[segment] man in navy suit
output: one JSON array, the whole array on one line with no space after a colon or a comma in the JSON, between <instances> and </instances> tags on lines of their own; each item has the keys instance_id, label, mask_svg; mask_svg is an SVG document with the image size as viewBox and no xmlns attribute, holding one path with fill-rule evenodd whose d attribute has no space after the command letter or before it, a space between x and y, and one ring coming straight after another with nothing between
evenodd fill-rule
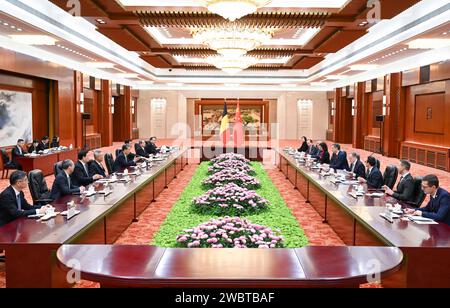
<instances>
[{"instance_id":1,"label":"man in navy suit","mask_svg":"<svg viewBox=\"0 0 450 308\"><path fill-rule=\"evenodd\" d=\"M137 156L142 157L149 158L149 154L145 151L144 146L145 148L145 142L142 140L139 141L139 142L135 144L135 152Z\"/></svg>"},{"instance_id":2,"label":"man in navy suit","mask_svg":"<svg viewBox=\"0 0 450 308\"><path fill-rule=\"evenodd\" d=\"M445 190L439 186L439 179L434 175L426 175L422 180L422 188L425 194L430 195L430 201L426 206L421 208L417 210L411 209L407 210L407 214L412 214L416 216L421 216L432 219L438 222L442 222L450 226L450 194Z\"/></svg>"},{"instance_id":3,"label":"man in navy suit","mask_svg":"<svg viewBox=\"0 0 450 308\"><path fill-rule=\"evenodd\" d=\"M63 196L81 193L85 191L85 187L78 187L73 184L70 176L73 172L75 167L72 160L64 160L62 163L62 167L63 171L58 174L53 184L51 192L51 199L56 200Z\"/></svg>"},{"instance_id":4,"label":"man in navy suit","mask_svg":"<svg viewBox=\"0 0 450 308\"><path fill-rule=\"evenodd\" d=\"M348 169L346 170L348 171L354 174L355 174L356 178L366 178L366 172L364 164L360 161L360 157L356 152L352 152L349 157L350 163L350 165Z\"/></svg>"},{"instance_id":5,"label":"man in navy suit","mask_svg":"<svg viewBox=\"0 0 450 308\"><path fill-rule=\"evenodd\" d=\"M349 168L347 159L347 155L346 152L341 150L341 146L338 144L333 144L332 147L333 156L330 163L330 167L331 169L342 170L346 170Z\"/></svg>"},{"instance_id":6,"label":"man in navy suit","mask_svg":"<svg viewBox=\"0 0 450 308\"><path fill-rule=\"evenodd\" d=\"M14 167L18 170L22 170L22 166L17 162L17 157L21 157L24 156L24 152L23 149L24 143L25 143L23 139L19 139L17 142L17 143L16 147L13 148L11 154L12 152L12 160Z\"/></svg>"},{"instance_id":7,"label":"man in navy suit","mask_svg":"<svg viewBox=\"0 0 450 308\"><path fill-rule=\"evenodd\" d=\"M103 166L103 162L104 156L101 150L95 150L94 153L94 160L90 162L89 167L89 175L92 177L96 175L101 175L102 177L106 177L106 172Z\"/></svg>"},{"instance_id":8,"label":"man in navy suit","mask_svg":"<svg viewBox=\"0 0 450 308\"><path fill-rule=\"evenodd\" d=\"M128 145L124 144L122 148L122 153L119 154L116 159L114 163L113 168L114 172L118 172L132 166L136 166L136 163L140 158L136 156L132 160L128 158L131 151L130 146L131 145Z\"/></svg>"},{"instance_id":9,"label":"man in navy suit","mask_svg":"<svg viewBox=\"0 0 450 308\"><path fill-rule=\"evenodd\" d=\"M73 183L73 185L78 187L81 186L86 186L91 184L96 180L101 179L104 177L102 175L96 174L92 176L89 175L89 171L88 166L89 158L87 157L88 151L82 150L78 153L78 160L75 166L73 174L71 176Z\"/></svg>"},{"instance_id":10,"label":"man in navy suit","mask_svg":"<svg viewBox=\"0 0 450 308\"><path fill-rule=\"evenodd\" d=\"M149 154L155 155L159 152L159 148L157 148L156 143L157 138L155 137L151 137L149 141L145 147L145 151Z\"/></svg>"},{"instance_id":11,"label":"man in navy suit","mask_svg":"<svg viewBox=\"0 0 450 308\"><path fill-rule=\"evenodd\" d=\"M361 177L357 178L360 183L367 183L368 187L371 188L376 189L380 189L384 184L383 177L380 171L376 166L377 162L375 158L376 157L370 156L367 158L366 165L368 172L367 170L366 178Z\"/></svg>"},{"instance_id":12,"label":"man in navy suit","mask_svg":"<svg viewBox=\"0 0 450 308\"><path fill-rule=\"evenodd\" d=\"M385 193L390 196L398 200L410 202L414 202L416 196L414 195L415 187L414 179L410 173L411 164L406 160L400 160L400 164L397 168L401 176L399 182L395 191L389 188L388 186L384 185Z\"/></svg>"},{"instance_id":13,"label":"man in navy suit","mask_svg":"<svg viewBox=\"0 0 450 308\"><path fill-rule=\"evenodd\" d=\"M0 195L0 227L18 218L38 214L45 214L46 209L50 208L52 206L34 206L29 204L25 198L23 191L28 185L28 181L27 174L22 171L14 171L10 177L10 186L5 189Z\"/></svg>"},{"instance_id":14,"label":"man in navy suit","mask_svg":"<svg viewBox=\"0 0 450 308\"><path fill-rule=\"evenodd\" d=\"M36 149L37 154L38 153L47 149L49 149L49 138L48 136L44 136L42 140L38 145Z\"/></svg>"}]
</instances>

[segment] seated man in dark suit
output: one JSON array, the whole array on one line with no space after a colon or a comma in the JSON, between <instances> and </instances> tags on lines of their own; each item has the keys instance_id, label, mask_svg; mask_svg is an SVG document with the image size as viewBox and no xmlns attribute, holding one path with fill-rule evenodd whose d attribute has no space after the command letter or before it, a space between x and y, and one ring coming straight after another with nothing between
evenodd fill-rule
<instances>
[{"instance_id":1,"label":"seated man in dark suit","mask_svg":"<svg viewBox=\"0 0 450 308\"><path fill-rule=\"evenodd\" d=\"M159 150L156 145L156 142L157 138L155 137L151 137L149 141L145 147L145 151L149 154L152 155L156 155L159 151Z\"/></svg>"},{"instance_id":2,"label":"seated man in dark suit","mask_svg":"<svg viewBox=\"0 0 450 308\"><path fill-rule=\"evenodd\" d=\"M136 163L139 159L139 157L135 157L135 158L131 160L128 158L130 153L131 153L130 145L123 145L122 150L122 151L116 159L114 163L113 168L114 172L118 172L123 170L132 166L136 166Z\"/></svg>"},{"instance_id":3,"label":"seated man in dark suit","mask_svg":"<svg viewBox=\"0 0 450 308\"><path fill-rule=\"evenodd\" d=\"M89 175L92 177L96 175L101 175L102 177L106 177L106 172L103 166L104 155L103 154L101 150L95 150L94 153L94 160L90 162L89 167Z\"/></svg>"},{"instance_id":4,"label":"seated man in dark suit","mask_svg":"<svg viewBox=\"0 0 450 308\"><path fill-rule=\"evenodd\" d=\"M422 180L422 188L425 194L430 195L430 201L426 206L421 208L417 210L412 209L406 210L407 214L412 214L416 216L421 216L427 218L450 225L450 196L449 192L439 186L439 179L434 175L426 175Z\"/></svg>"},{"instance_id":5,"label":"seated man in dark suit","mask_svg":"<svg viewBox=\"0 0 450 308\"><path fill-rule=\"evenodd\" d=\"M17 157L25 156L24 155L23 147L25 143L23 139L19 139L17 142L17 143L16 147L13 148L11 154L12 152L12 162L14 167L18 170L22 170L22 166L17 162Z\"/></svg>"},{"instance_id":6,"label":"seated man in dark suit","mask_svg":"<svg viewBox=\"0 0 450 308\"><path fill-rule=\"evenodd\" d=\"M135 152L137 156L142 157L149 158L149 154L145 151L145 142L142 140L139 141L139 142L135 144Z\"/></svg>"},{"instance_id":7,"label":"seated man in dark suit","mask_svg":"<svg viewBox=\"0 0 450 308\"><path fill-rule=\"evenodd\" d=\"M346 170L354 174L356 178L365 178L366 176L366 172L364 164L360 161L360 157L356 152L352 152L349 157L350 163L351 163L348 169Z\"/></svg>"},{"instance_id":8,"label":"seated man in dark suit","mask_svg":"<svg viewBox=\"0 0 450 308\"><path fill-rule=\"evenodd\" d=\"M72 160L64 160L62 163L62 167L63 171L58 174L53 184L51 192L51 199L56 200L64 196L69 195L81 193L85 191L85 187L78 187L73 184L70 176L73 173L75 166Z\"/></svg>"},{"instance_id":9,"label":"seated man in dark suit","mask_svg":"<svg viewBox=\"0 0 450 308\"><path fill-rule=\"evenodd\" d=\"M32 144L28 149L28 153L30 153L30 154L34 152L37 153L37 149L39 144L39 140L34 140Z\"/></svg>"},{"instance_id":10,"label":"seated man in dark suit","mask_svg":"<svg viewBox=\"0 0 450 308\"><path fill-rule=\"evenodd\" d=\"M54 136L52 139L52 141L50 147L51 148L56 148L60 147L60 143L59 138L58 136Z\"/></svg>"},{"instance_id":11,"label":"seated man in dark suit","mask_svg":"<svg viewBox=\"0 0 450 308\"><path fill-rule=\"evenodd\" d=\"M383 186L384 182L383 181L383 177L380 171L376 166L377 162L376 158L370 155L367 159L366 164L367 170L366 178L359 177L358 180L361 183L367 183L368 187L374 189L379 189Z\"/></svg>"},{"instance_id":12,"label":"seated man in dark suit","mask_svg":"<svg viewBox=\"0 0 450 308\"><path fill-rule=\"evenodd\" d=\"M47 149L49 149L49 137L47 136L45 136L39 144L36 149L37 154L38 153Z\"/></svg>"},{"instance_id":13,"label":"seated man in dark suit","mask_svg":"<svg viewBox=\"0 0 450 308\"><path fill-rule=\"evenodd\" d=\"M101 179L104 177L102 175L96 174L92 176L89 175L89 171L88 166L89 158L87 157L88 151L82 150L78 153L78 160L75 165L74 171L71 177L74 186L86 186L91 184L96 180Z\"/></svg>"},{"instance_id":14,"label":"seated man in dark suit","mask_svg":"<svg viewBox=\"0 0 450 308\"><path fill-rule=\"evenodd\" d=\"M409 161L405 160L400 160L400 164L397 168L401 176L399 181L397 185L397 189L395 191L391 190L387 185L383 186L386 194L398 200L410 202L414 202L415 198L414 193L414 179L411 175L409 171L410 171L411 165Z\"/></svg>"},{"instance_id":15,"label":"seated man in dark suit","mask_svg":"<svg viewBox=\"0 0 450 308\"><path fill-rule=\"evenodd\" d=\"M317 152L319 152L312 139L309 139L308 142L308 151L305 153L312 156L313 157L319 153Z\"/></svg>"},{"instance_id":16,"label":"seated man in dark suit","mask_svg":"<svg viewBox=\"0 0 450 308\"><path fill-rule=\"evenodd\" d=\"M25 198L23 191L28 187L28 181L27 174L22 171L14 171L10 177L10 186L5 189L0 195L0 227L18 218L38 214L45 214L46 209L50 208L52 206L45 206L41 207L30 205Z\"/></svg>"},{"instance_id":17,"label":"seated man in dark suit","mask_svg":"<svg viewBox=\"0 0 450 308\"><path fill-rule=\"evenodd\" d=\"M331 169L342 170L348 170L349 166L348 165L347 156L346 152L341 150L341 146L338 144L333 144L332 147L333 156L330 162L330 167Z\"/></svg>"}]
</instances>

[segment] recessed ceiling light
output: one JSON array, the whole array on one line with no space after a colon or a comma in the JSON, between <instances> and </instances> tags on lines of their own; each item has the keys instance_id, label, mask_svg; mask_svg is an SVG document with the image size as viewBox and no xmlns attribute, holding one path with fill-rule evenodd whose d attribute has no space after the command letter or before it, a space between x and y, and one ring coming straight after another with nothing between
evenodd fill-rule
<instances>
[{"instance_id":1,"label":"recessed ceiling light","mask_svg":"<svg viewBox=\"0 0 450 308\"><path fill-rule=\"evenodd\" d=\"M154 84L154 81L148 80L139 80L141 81L136 81L137 84L142 85L150 85Z\"/></svg>"},{"instance_id":2,"label":"recessed ceiling light","mask_svg":"<svg viewBox=\"0 0 450 308\"><path fill-rule=\"evenodd\" d=\"M408 43L409 48L412 49L435 49L450 46L450 39L417 39Z\"/></svg>"},{"instance_id":3,"label":"recessed ceiling light","mask_svg":"<svg viewBox=\"0 0 450 308\"><path fill-rule=\"evenodd\" d=\"M28 45L54 45L58 41L57 40L49 36L45 35L10 35L11 39L12 39L17 42Z\"/></svg>"},{"instance_id":4,"label":"recessed ceiling light","mask_svg":"<svg viewBox=\"0 0 450 308\"><path fill-rule=\"evenodd\" d=\"M116 75L123 78L136 78L140 75L139 74L131 73L120 73Z\"/></svg>"}]
</instances>

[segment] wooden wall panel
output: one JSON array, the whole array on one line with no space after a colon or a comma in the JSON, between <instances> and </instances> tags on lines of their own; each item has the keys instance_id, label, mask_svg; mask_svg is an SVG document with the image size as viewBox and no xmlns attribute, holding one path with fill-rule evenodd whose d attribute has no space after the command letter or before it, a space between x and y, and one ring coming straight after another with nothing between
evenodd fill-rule
<instances>
[{"instance_id":1,"label":"wooden wall panel","mask_svg":"<svg viewBox=\"0 0 450 308\"><path fill-rule=\"evenodd\" d=\"M450 110L450 80L412 86L406 89L405 127L405 141L419 143L427 145L446 147L450 147L450 117L448 117Z\"/></svg>"}]
</instances>

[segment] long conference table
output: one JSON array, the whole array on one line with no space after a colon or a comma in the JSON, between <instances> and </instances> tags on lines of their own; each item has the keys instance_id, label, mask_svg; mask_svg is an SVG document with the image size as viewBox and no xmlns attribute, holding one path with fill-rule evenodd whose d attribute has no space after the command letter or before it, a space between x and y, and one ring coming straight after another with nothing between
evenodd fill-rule
<instances>
[{"instance_id":1,"label":"long conference table","mask_svg":"<svg viewBox=\"0 0 450 308\"><path fill-rule=\"evenodd\" d=\"M67 203L73 201L81 213L69 220L61 215L44 222L26 218L20 218L0 228L0 250L5 250L6 260L6 284L7 288L28 287L69 287L65 273L56 266L56 252L61 245L68 244L98 244L102 245L114 243L125 229L133 222L137 221L140 214L149 206L158 206L157 197L188 163L187 149L180 149L162 161L153 163L153 167L141 170L140 176L130 176L131 181L127 183L114 183L112 187L112 193L106 196L98 194L88 197L77 195L63 197L52 203L57 213L67 210ZM97 185L96 190L103 190L102 185Z\"/></svg>"},{"instance_id":2,"label":"long conference table","mask_svg":"<svg viewBox=\"0 0 450 308\"><path fill-rule=\"evenodd\" d=\"M405 258L402 269L392 277L382 282L385 287L450 287L450 226L443 223L428 225L421 225L398 218L391 223L379 215L385 212L386 203L407 205L385 195L380 198L366 196L355 198L350 195L353 189L353 185L337 184L332 183L329 177L322 176L318 170L312 169L301 163L282 149L276 149L277 165L280 170L293 185L320 215L325 223L329 224L346 245L353 246L389 246L401 248Z\"/></svg>"},{"instance_id":3,"label":"long conference table","mask_svg":"<svg viewBox=\"0 0 450 308\"><path fill-rule=\"evenodd\" d=\"M64 150L51 152L47 154L38 155L34 156L25 156L17 157L17 161L22 167L23 171L28 173L33 170L40 169L43 173L45 177L54 173L54 165L58 162L68 159L75 161L77 160L77 149L70 149Z\"/></svg>"}]
</instances>

